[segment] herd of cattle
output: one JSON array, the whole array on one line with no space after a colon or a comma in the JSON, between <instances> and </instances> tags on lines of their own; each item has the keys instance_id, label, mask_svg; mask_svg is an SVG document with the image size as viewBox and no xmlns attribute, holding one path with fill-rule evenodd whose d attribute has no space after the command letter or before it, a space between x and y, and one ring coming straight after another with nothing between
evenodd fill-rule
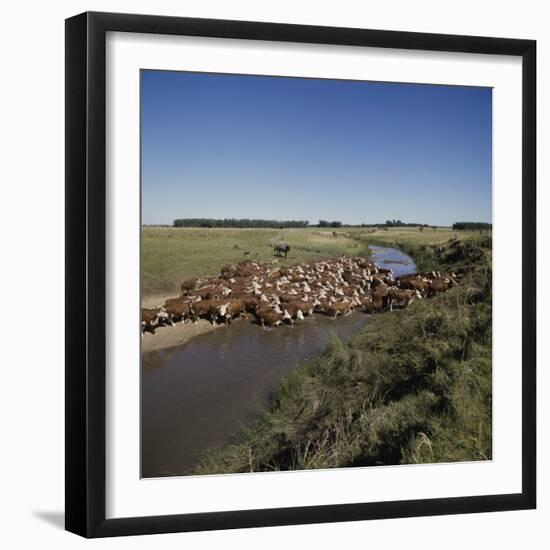
<instances>
[{"instance_id":1,"label":"herd of cattle","mask_svg":"<svg viewBox=\"0 0 550 550\"><path fill-rule=\"evenodd\" d=\"M271 264L247 260L223 267L219 277L189 278L182 283L180 296L168 299L162 306L142 310L142 332L155 333L156 328L164 325L175 326L176 322L197 321L201 318L209 320L212 324L223 323L227 324L236 318L253 316L261 326L273 327L285 323L291 325L316 312L335 318L340 315L345 315L358 308L369 314L390 310L396 307L407 307L413 300L428 297L447 290L456 283L456 274L435 271L416 273L395 278L391 269L379 267L362 257L343 257L276 268Z\"/></svg>"}]
</instances>

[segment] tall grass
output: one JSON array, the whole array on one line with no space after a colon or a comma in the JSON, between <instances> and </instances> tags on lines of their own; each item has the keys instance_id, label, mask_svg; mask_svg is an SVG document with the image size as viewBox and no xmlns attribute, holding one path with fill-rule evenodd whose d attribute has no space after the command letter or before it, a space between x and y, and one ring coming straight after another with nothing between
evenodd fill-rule
<instances>
[{"instance_id":1,"label":"tall grass","mask_svg":"<svg viewBox=\"0 0 550 550\"><path fill-rule=\"evenodd\" d=\"M284 379L274 394L270 407L254 424L237 434L223 447L208 451L194 473L201 474L422 463L485 460L492 457L491 270L489 236L452 242L434 247L409 244L409 251L421 269L461 269L464 274L461 283L446 293L429 300L417 301L407 310L374 316L363 331L345 345L337 339L332 340L323 354L305 363Z\"/></svg>"}]
</instances>

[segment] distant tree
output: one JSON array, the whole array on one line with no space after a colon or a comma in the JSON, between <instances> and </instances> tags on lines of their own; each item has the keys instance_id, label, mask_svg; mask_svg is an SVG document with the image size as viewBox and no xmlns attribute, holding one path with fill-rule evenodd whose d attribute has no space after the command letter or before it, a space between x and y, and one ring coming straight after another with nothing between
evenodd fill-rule
<instances>
[{"instance_id":1,"label":"distant tree","mask_svg":"<svg viewBox=\"0 0 550 550\"><path fill-rule=\"evenodd\" d=\"M492 224L484 222L455 222L452 227L455 230L482 230L487 229L487 230L492 228Z\"/></svg>"},{"instance_id":2,"label":"distant tree","mask_svg":"<svg viewBox=\"0 0 550 550\"><path fill-rule=\"evenodd\" d=\"M408 224L399 219L393 219L391 220L386 220L385 224L384 225L388 227L394 227L409 226L420 225L418 224L412 224L410 223Z\"/></svg>"},{"instance_id":3,"label":"distant tree","mask_svg":"<svg viewBox=\"0 0 550 550\"><path fill-rule=\"evenodd\" d=\"M383 228L387 229L389 227L430 227L430 224L422 224L415 222L410 222L408 223L401 220L397 220L388 220L384 223L372 224L363 223L360 225L361 227L376 228Z\"/></svg>"}]
</instances>

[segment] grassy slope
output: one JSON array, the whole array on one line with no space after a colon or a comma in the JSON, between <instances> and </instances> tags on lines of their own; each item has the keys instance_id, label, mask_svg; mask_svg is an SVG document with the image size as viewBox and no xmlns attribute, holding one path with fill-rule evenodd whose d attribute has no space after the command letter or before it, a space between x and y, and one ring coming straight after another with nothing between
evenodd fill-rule
<instances>
[{"instance_id":1,"label":"grassy slope","mask_svg":"<svg viewBox=\"0 0 550 550\"><path fill-rule=\"evenodd\" d=\"M409 310L374 316L364 330L346 345L333 340L324 354L304 364L284 380L275 394L271 408L258 418L255 424L236 435L232 441L220 449L213 449L194 472L198 474L319 468L388 464L479 460L491 458L491 378L491 238L479 236L429 248L410 239L401 243L413 256L421 269L460 267L469 266L462 283L450 291L433 299L413 303Z\"/></svg>"},{"instance_id":2,"label":"grassy slope","mask_svg":"<svg viewBox=\"0 0 550 550\"><path fill-rule=\"evenodd\" d=\"M176 291L183 279L189 276L204 276L217 274L222 266L228 263L236 263L243 259L245 250L250 252L250 258L263 261L270 261L274 259L273 250L268 244L269 240L284 238L291 248L288 259L278 258L280 264L292 264L300 261L340 255L344 253L350 255L364 254L366 249L364 244L350 235L346 236L341 232L334 238L332 230L320 228L275 230L271 229L216 229L143 227L142 232L142 292L144 296Z\"/></svg>"}]
</instances>

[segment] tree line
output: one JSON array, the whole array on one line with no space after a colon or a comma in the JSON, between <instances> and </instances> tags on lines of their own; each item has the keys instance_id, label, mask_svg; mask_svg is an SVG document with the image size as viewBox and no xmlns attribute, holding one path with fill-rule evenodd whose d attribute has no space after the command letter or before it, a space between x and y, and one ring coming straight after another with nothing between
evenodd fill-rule
<instances>
[{"instance_id":1,"label":"tree line","mask_svg":"<svg viewBox=\"0 0 550 550\"><path fill-rule=\"evenodd\" d=\"M222 219L212 218L185 218L173 220L173 227L227 228L306 228L311 226L308 220L271 220L267 219L233 218L226 218ZM355 225L344 224L340 221L334 220L319 220L316 227L329 228L354 227L375 228L402 227L432 227L428 224L414 223L406 223L399 219L388 220L384 223L375 223L371 224L363 223ZM493 224L482 222L457 222L452 225L453 230L476 230L491 229Z\"/></svg>"},{"instance_id":2,"label":"tree line","mask_svg":"<svg viewBox=\"0 0 550 550\"><path fill-rule=\"evenodd\" d=\"M318 227L331 227L335 228L342 227L342 222L338 221L319 220Z\"/></svg>"},{"instance_id":3,"label":"tree line","mask_svg":"<svg viewBox=\"0 0 550 550\"><path fill-rule=\"evenodd\" d=\"M213 228L306 228L311 225L308 220L280 220L258 219L240 218L242 219L230 218L219 219L213 218L185 218L181 219L177 219L173 221L173 227L190 227ZM345 226L341 221L319 220L317 227L328 227L337 228Z\"/></svg>"},{"instance_id":4,"label":"tree line","mask_svg":"<svg viewBox=\"0 0 550 550\"><path fill-rule=\"evenodd\" d=\"M370 224L362 223L360 227L369 227L373 228L382 227L430 227L430 225L428 224L403 222L402 220L398 219L394 219L390 220L386 220L385 223L380 223Z\"/></svg>"},{"instance_id":5,"label":"tree line","mask_svg":"<svg viewBox=\"0 0 550 550\"><path fill-rule=\"evenodd\" d=\"M210 218L186 218L184 219L176 219L173 223L173 227L190 227L213 228L304 228L309 226L308 220L279 220L257 219L241 218L243 219L229 218L220 219Z\"/></svg>"},{"instance_id":6,"label":"tree line","mask_svg":"<svg viewBox=\"0 0 550 550\"><path fill-rule=\"evenodd\" d=\"M492 229L492 223L478 222L457 222L452 225L453 230L475 230Z\"/></svg>"}]
</instances>

